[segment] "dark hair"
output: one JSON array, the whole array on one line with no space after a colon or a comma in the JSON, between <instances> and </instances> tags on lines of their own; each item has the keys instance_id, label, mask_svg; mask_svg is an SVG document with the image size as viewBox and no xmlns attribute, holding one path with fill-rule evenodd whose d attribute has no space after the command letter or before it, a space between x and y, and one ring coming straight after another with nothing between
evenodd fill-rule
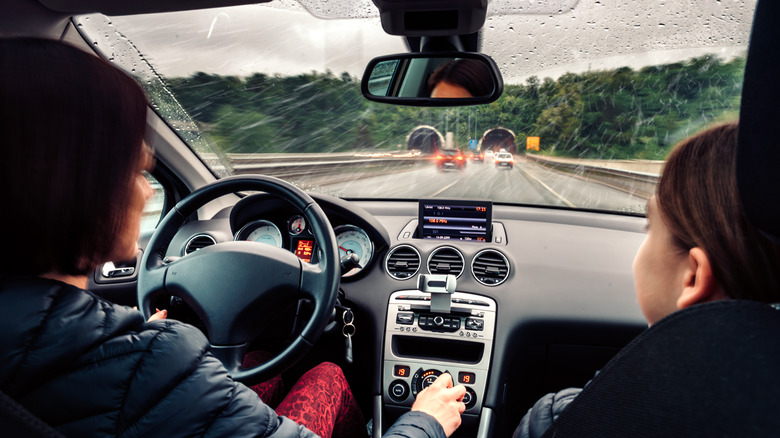
<instances>
[{"instance_id":1,"label":"dark hair","mask_svg":"<svg viewBox=\"0 0 780 438\"><path fill-rule=\"evenodd\" d=\"M444 64L435 70L427 81L427 91L429 96L439 82L445 82L463 87L474 97L489 95L493 90L493 83L491 72L483 62L472 59L455 59Z\"/></svg>"},{"instance_id":2,"label":"dark hair","mask_svg":"<svg viewBox=\"0 0 780 438\"><path fill-rule=\"evenodd\" d=\"M0 131L3 135L1 184L7 209L0 219L5 240L3 251L6 255L0 273L8 275L38 275L51 272L69 275L82 275L109 259L117 236L124 227L134 174L141 168L148 101L140 85L123 72L99 57L58 41L28 38L0 39Z\"/></svg>"},{"instance_id":3,"label":"dark hair","mask_svg":"<svg viewBox=\"0 0 780 438\"><path fill-rule=\"evenodd\" d=\"M657 189L657 199L660 212L664 221L669 227L678 247L686 251L697 246L704 250L711 262L715 279L729 297L771 303L780 301L780 247L762 234L746 217L739 196L736 179L736 159L738 124L734 122L715 126L680 143L669 156Z\"/></svg>"}]
</instances>

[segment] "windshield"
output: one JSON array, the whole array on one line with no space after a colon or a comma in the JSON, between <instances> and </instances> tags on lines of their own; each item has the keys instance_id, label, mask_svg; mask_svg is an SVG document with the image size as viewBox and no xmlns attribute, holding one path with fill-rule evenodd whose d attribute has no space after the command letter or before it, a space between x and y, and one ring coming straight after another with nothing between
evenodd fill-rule
<instances>
[{"instance_id":1,"label":"windshield","mask_svg":"<svg viewBox=\"0 0 780 438\"><path fill-rule=\"evenodd\" d=\"M364 67L372 57L408 51L402 38L384 34L376 12L345 13L359 18L318 19L297 3L286 2L206 10L110 18L97 15L76 17L78 27L107 57L138 77L149 93L156 109L217 175L260 173L280 177L305 189L348 198L408 199L457 198L642 214L669 150L675 143L711 123L738 117L744 62L755 1L669 1L656 4L582 0L555 12L525 13L511 1L497 2L503 7L490 10L482 34L482 52L496 60L506 85L502 97L489 105L431 108L386 105L365 100L359 92ZM437 163L438 152L451 149L463 151L469 157L461 172L441 172ZM511 154L515 165L507 173L492 165L499 150Z\"/></svg>"}]
</instances>

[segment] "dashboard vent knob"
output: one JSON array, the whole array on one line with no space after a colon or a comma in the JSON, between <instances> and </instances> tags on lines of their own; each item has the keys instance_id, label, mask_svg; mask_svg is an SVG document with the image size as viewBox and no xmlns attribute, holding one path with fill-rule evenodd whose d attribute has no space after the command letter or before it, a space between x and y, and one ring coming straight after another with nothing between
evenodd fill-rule
<instances>
[{"instance_id":1,"label":"dashboard vent knob","mask_svg":"<svg viewBox=\"0 0 780 438\"><path fill-rule=\"evenodd\" d=\"M385 262L385 266L386 270L391 277L401 280L407 279L412 277L418 272L421 262L421 258L419 252L414 248L408 245L399 245L389 251L388 255Z\"/></svg>"},{"instance_id":2,"label":"dashboard vent knob","mask_svg":"<svg viewBox=\"0 0 780 438\"><path fill-rule=\"evenodd\" d=\"M459 277L463 271L465 262L462 254L456 249L452 247L441 247L434 250L429 257L428 262L428 269L430 274L444 275L449 274Z\"/></svg>"},{"instance_id":3,"label":"dashboard vent knob","mask_svg":"<svg viewBox=\"0 0 780 438\"><path fill-rule=\"evenodd\" d=\"M510 267L508 260L503 254L495 250L488 249L477 253L472 262L472 273L477 281L484 285L491 286L495 286L502 283L508 278Z\"/></svg>"},{"instance_id":4,"label":"dashboard vent knob","mask_svg":"<svg viewBox=\"0 0 780 438\"><path fill-rule=\"evenodd\" d=\"M184 256L202 248L216 244L216 240L212 236L205 234L198 234L189 239L185 246L184 251Z\"/></svg>"}]
</instances>

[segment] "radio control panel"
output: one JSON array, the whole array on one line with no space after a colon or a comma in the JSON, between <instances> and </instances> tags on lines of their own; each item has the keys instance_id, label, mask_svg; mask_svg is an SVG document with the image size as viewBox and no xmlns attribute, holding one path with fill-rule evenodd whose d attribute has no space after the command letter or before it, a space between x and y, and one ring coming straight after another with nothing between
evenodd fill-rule
<instances>
[{"instance_id":1,"label":"radio control panel","mask_svg":"<svg viewBox=\"0 0 780 438\"><path fill-rule=\"evenodd\" d=\"M443 373L450 373L455 384L463 384L467 391L463 401L466 406L466 413L479 414L487 383L495 326L496 303L492 299L474 294L455 292L451 294L449 313L431 311L431 294L417 290L407 290L393 293L390 298L386 323L383 368L383 402L387 405L411 407L418 393L431 384Z\"/></svg>"}]
</instances>

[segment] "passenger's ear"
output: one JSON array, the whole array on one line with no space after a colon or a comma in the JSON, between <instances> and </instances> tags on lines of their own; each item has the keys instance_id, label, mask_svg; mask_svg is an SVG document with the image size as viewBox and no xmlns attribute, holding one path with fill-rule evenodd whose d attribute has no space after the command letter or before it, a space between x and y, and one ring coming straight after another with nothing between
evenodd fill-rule
<instances>
[{"instance_id":1,"label":"passenger's ear","mask_svg":"<svg viewBox=\"0 0 780 438\"><path fill-rule=\"evenodd\" d=\"M689 252L687 261L688 265L685 271L683 289L677 301L677 305L678 309L683 309L696 304L724 299L725 295L714 278L711 263L705 251L698 247L694 247Z\"/></svg>"}]
</instances>

